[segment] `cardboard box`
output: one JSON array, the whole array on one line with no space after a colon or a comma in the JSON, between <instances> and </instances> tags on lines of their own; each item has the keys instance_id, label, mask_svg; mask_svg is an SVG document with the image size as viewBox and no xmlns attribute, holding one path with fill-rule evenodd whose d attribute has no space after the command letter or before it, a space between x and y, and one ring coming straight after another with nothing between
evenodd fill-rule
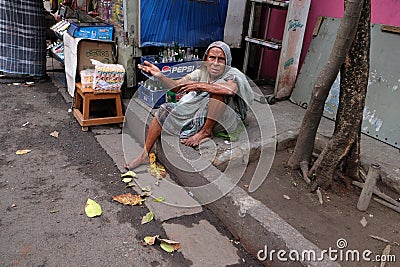
<instances>
[{"instance_id":1,"label":"cardboard box","mask_svg":"<svg viewBox=\"0 0 400 267\"><path fill-rule=\"evenodd\" d=\"M94 65L91 63L90 59L94 59L99 61L103 63L109 63L107 64L113 63L113 43L106 42L102 42L90 40L81 40L78 45L78 72L85 69L94 69Z\"/></svg>"},{"instance_id":2,"label":"cardboard box","mask_svg":"<svg viewBox=\"0 0 400 267\"><path fill-rule=\"evenodd\" d=\"M100 41L75 38L68 34L64 34L63 37L64 48L65 62L65 70L67 81L67 90L71 97L75 96L74 95L75 89L75 83L80 80L79 74L81 70L85 69L94 68L90 60L92 58L105 63L113 63L113 57L112 53L113 49L113 42Z\"/></svg>"},{"instance_id":3,"label":"cardboard box","mask_svg":"<svg viewBox=\"0 0 400 267\"><path fill-rule=\"evenodd\" d=\"M113 27L112 25L105 22L90 22L80 23L72 21L71 24L68 29L68 33L72 36L76 38L86 38L95 39L99 40L112 41L113 33Z\"/></svg>"}]
</instances>

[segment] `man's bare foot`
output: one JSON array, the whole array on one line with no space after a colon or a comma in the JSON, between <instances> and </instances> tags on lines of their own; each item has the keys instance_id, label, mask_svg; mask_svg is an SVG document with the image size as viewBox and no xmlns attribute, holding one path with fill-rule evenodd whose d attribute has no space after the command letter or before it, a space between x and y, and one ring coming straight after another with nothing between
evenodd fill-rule
<instances>
[{"instance_id":1,"label":"man's bare foot","mask_svg":"<svg viewBox=\"0 0 400 267\"><path fill-rule=\"evenodd\" d=\"M194 147L198 146L199 144L208 140L213 136L203 131L201 131L199 132L187 139L183 139L182 138L181 143L187 146Z\"/></svg>"},{"instance_id":2,"label":"man's bare foot","mask_svg":"<svg viewBox=\"0 0 400 267\"><path fill-rule=\"evenodd\" d=\"M149 163L149 158L147 153L142 153L142 154L138 156L138 157L134 159L130 162L125 164L124 167L124 168L128 170L132 170L136 168L141 165L143 165L147 163Z\"/></svg>"}]
</instances>

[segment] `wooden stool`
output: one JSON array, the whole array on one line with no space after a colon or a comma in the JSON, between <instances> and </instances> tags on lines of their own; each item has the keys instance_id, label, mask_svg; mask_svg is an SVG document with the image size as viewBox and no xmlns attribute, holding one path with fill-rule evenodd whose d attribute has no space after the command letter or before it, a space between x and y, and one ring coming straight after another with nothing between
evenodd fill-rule
<instances>
[{"instance_id":1,"label":"wooden stool","mask_svg":"<svg viewBox=\"0 0 400 267\"><path fill-rule=\"evenodd\" d=\"M120 90L116 91L96 91L92 88L83 88L80 82L76 83L75 95L75 99L73 109L73 113L75 117L81 126L83 131L87 131L89 126L109 124L122 123L124 122L124 116L122 110ZM115 112L116 116L110 117L94 118L90 118L90 101L95 100L104 100L107 99L115 99Z\"/></svg>"}]
</instances>

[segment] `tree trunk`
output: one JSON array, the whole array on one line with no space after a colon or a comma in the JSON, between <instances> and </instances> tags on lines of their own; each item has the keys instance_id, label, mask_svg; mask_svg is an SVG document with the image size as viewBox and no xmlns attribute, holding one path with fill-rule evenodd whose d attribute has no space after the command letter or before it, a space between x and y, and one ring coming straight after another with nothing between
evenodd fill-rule
<instances>
[{"instance_id":1,"label":"tree trunk","mask_svg":"<svg viewBox=\"0 0 400 267\"><path fill-rule=\"evenodd\" d=\"M305 161L309 162L311 157L314 146L314 141L323 111L325 102L331 87L336 78L340 68L344 62L355 36L364 0L347 0L345 11L338 30L334 45L327 64L324 67L317 79L313 90L311 99L305 115L303 119L298 138L294 151L288 163L291 168L295 169L299 168L300 162Z\"/></svg>"},{"instance_id":2,"label":"tree trunk","mask_svg":"<svg viewBox=\"0 0 400 267\"><path fill-rule=\"evenodd\" d=\"M317 185L326 188L330 186L332 182L334 173L339 167L343 167L342 171L353 179L359 179L358 170L360 163L360 145L361 127L368 83L369 71L370 31L370 0L365 0L354 41L343 65L341 71L341 79L339 105L336 120L335 130L331 139L320 155L310 171L315 175Z\"/></svg>"}]
</instances>

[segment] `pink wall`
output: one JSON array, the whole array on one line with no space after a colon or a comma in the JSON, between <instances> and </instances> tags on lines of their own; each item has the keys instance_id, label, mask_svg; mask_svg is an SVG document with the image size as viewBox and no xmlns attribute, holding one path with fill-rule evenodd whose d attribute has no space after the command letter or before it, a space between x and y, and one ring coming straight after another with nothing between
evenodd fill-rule
<instances>
[{"instance_id":1,"label":"pink wall","mask_svg":"<svg viewBox=\"0 0 400 267\"><path fill-rule=\"evenodd\" d=\"M303 62L312 39L312 32L318 17L322 16L339 18L343 16L344 4L344 0L312 0L308 19L306 29L300 61L301 65ZM372 23L396 26L400 26L400 1L396 0L371 0L371 17ZM269 78L275 80L277 72L279 57L279 51L265 50L265 51L261 73L261 78ZM282 39L283 30L285 22L286 12L284 11L272 9L270 23L267 38L271 38ZM266 12L262 17L262 21L266 21ZM262 31L265 27L265 23L264 23Z\"/></svg>"}]
</instances>

